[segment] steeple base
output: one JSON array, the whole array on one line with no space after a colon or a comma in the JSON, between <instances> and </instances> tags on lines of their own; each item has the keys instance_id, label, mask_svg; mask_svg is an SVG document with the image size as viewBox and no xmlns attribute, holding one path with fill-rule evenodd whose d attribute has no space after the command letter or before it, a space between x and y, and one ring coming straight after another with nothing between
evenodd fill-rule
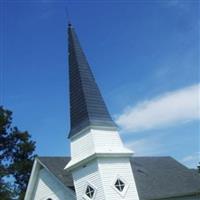
<instances>
[{"instance_id":1,"label":"steeple base","mask_svg":"<svg viewBox=\"0 0 200 200\"><path fill-rule=\"evenodd\" d=\"M77 200L83 200L81 199L89 200L93 199L104 200L139 200L134 178L132 173L132 169L130 163L129 158L108 158L97 158L91 161L84 165L78 167L72 170L72 173L77 196ZM93 196L88 197L88 187L91 192Z\"/></svg>"}]
</instances>

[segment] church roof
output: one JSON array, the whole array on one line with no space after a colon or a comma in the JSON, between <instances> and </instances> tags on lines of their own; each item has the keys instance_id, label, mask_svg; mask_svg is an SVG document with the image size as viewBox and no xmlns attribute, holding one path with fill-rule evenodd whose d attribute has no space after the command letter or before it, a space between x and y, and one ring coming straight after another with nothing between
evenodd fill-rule
<instances>
[{"instance_id":1,"label":"church roof","mask_svg":"<svg viewBox=\"0 0 200 200\"><path fill-rule=\"evenodd\" d=\"M69 162L71 158L69 157L38 157L38 158L42 164L46 166L51 173L52 173L66 186L74 190L74 186L72 177L71 173L66 173L66 170L64 170L65 165Z\"/></svg>"},{"instance_id":2,"label":"church roof","mask_svg":"<svg viewBox=\"0 0 200 200\"><path fill-rule=\"evenodd\" d=\"M69 134L69 138L77 134L81 130L88 127L102 127L112 129L117 129L116 125L111 118L100 92L85 55L82 49L74 29L72 25L69 23L68 32L69 67L70 99L70 107L71 129Z\"/></svg>"},{"instance_id":3,"label":"church roof","mask_svg":"<svg viewBox=\"0 0 200 200\"><path fill-rule=\"evenodd\" d=\"M170 157L136 157L131 161L134 176L136 181L136 185L138 189L139 195L141 199L158 199L178 196L182 196L199 193L200 195L200 174L192 171L174 159Z\"/></svg>"},{"instance_id":4,"label":"church roof","mask_svg":"<svg viewBox=\"0 0 200 200\"><path fill-rule=\"evenodd\" d=\"M189 169L178 162L174 159L170 157L134 157L131 159L131 163L139 196L141 200L151 200L182 196L195 195L200 194L200 175L195 171ZM66 186L74 190L73 182L71 174L67 172L64 168L71 158L67 157L39 157L38 159Z\"/></svg>"}]
</instances>

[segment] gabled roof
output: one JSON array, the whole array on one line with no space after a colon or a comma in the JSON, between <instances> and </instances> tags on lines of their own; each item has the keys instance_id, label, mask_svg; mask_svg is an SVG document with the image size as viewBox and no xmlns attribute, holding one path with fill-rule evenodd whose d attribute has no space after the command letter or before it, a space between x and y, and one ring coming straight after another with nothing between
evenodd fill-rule
<instances>
[{"instance_id":1,"label":"gabled roof","mask_svg":"<svg viewBox=\"0 0 200 200\"><path fill-rule=\"evenodd\" d=\"M66 174L64 170L63 171L64 165L62 165L69 161L70 158L62 157L36 157L36 158L33 165L30 178L29 177L29 182L27 188L24 200L29 200L34 198L38 182L41 179L39 178L43 179L44 178L40 177L40 172L43 168L50 176L52 180L53 177L54 182L57 181L56 183L59 185L59 182L61 188L75 199L75 195L73 183L72 179L71 174Z\"/></svg>"},{"instance_id":2,"label":"gabled roof","mask_svg":"<svg viewBox=\"0 0 200 200\"><path fill-rule=\"evenodd\" d=\"M69 45L68 49L69 53L69 72L70 94L70 113L71 129L69 134L69 138L75 135L80 131L86 128L91 127L102 127L112 129L117 129L116 125L111 118L111 117L105 104L95 80L90 67L88 63L85 55L82 49L77 36L74 29L71 24L69 24L68 31L68 45Z\"/></svg>"},{"instance_id":3,"label":"gabled roof","mask_svg":"<svg viewBox=\"0 0 200 200\"><path fill-rule=\"evenodd\" d=\"M47 167L49 171L51 171L56 177L58 179L67 187L72 188L70 189L74 190L74 186L72 176L71 174L66 172L64 169L66 165L70 160L70 157L38 157L41 163Z\"/></svg>"},{"instance_id":4,"label":"gabled roof","mask_svg":"<svg viewBox=\"0 0 200 200\"><path fill-rule=\"evenodd\" d=\"M172 158L170 157L134 157L131 159L131 163L134 175L139 196L141 200L152 200L166 198L181 196L185 196L199 194L200 196L200 175L196 172L187 168ZM71 158L67 157L39 157L38 159L67 187L73 188L73 182L71 174L67 172L64 168Z\"/></svg>"}]
</instances>

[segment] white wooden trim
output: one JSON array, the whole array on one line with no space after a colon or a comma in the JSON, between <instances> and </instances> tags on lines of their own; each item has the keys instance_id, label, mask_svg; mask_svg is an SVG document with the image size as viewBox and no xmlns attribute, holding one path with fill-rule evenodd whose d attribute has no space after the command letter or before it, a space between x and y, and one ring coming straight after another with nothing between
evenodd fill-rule
<instances>
[{"instance_id":1,"label":"white wooden trim","mask_svg":"<svg viewBox=\"0 0 200 200\"><path fill-rule=\"evenodd\" d=\"M75 197L76 196L75 193L76 192L74 192L62 183L50 170L38 159L38 161L50 174L57 180L58 180L59 183L64 186L64 187L71 195ZM64 170L64 169L63 168L63 170Z\"/></svg>"},{"instance_id":2,"label":"white wooden trim","mask_svg":"<svg viewBox=\"0 0 200 200\"><path fill-rule=\"evenodd\" d=\"M34 192L35 184L35 183L37 180L40 168L40 166L38 162L37 158L36 158L33 165L30 178L29 179L28 185L25 196L24 200L31 200L32 198L32 193Z\"/></svg>"},{"instance_id":3,"label":"white wooden trim","mask_svg":"<svg viewBox=\"0 0 200 200\"><path fill-rule=\"evenodd\" d=\"M119 152L113 153L114 152L110 153L95 153L89 156L82 160L78 160L76 161L71 160L64 169L68 171L70 171L79 166L89 162L90 161L96 158L101 157L113 157L111 158L116 157L132 157L133 153L133 152L126 150L128 151L123 153Z\"/></svg>"},{"instance_id":4,"label":"white wooden trim","mask_svg":"<svg viewBox=\"0 0 200 200\"><path fill-rule=\"evenodd\" d=\"M74 192L63 184L47 167L37 158L36 157L32 168L31 174L28 185L24 200L32 200L32 197L33 193L35 190L36 180L37 182L39 172L42 167L46 169L45 170L49 171L47 172L49 173L57 180L58 180L59 183L64 186L64 187L67 191L69 193L74 197L76 197L75 192Z\"/></svg>"}]
</instances>

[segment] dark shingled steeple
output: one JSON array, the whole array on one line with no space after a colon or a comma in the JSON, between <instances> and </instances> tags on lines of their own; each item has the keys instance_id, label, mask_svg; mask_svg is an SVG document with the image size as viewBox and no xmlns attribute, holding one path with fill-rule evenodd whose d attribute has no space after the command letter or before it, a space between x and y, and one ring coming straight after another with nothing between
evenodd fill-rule
<instances>
[{"instance_id":1,"label":"dark shingled steeple","mask_svg":"<svg viewBox=\"0 0 200 200\"><path fill-rule=\"evenodd\" d=\"M96 127L101 128L112 129L116 130L117 128L116 124L113 122L104 102L89 65L82 49L79 42L74 29L70 23L68 27L69 61L69 68L70 90L70 109L71 125L71 129L69 134L69 138L75 135L80 131L88 127Z\"/></svg>"}]
</instances>

